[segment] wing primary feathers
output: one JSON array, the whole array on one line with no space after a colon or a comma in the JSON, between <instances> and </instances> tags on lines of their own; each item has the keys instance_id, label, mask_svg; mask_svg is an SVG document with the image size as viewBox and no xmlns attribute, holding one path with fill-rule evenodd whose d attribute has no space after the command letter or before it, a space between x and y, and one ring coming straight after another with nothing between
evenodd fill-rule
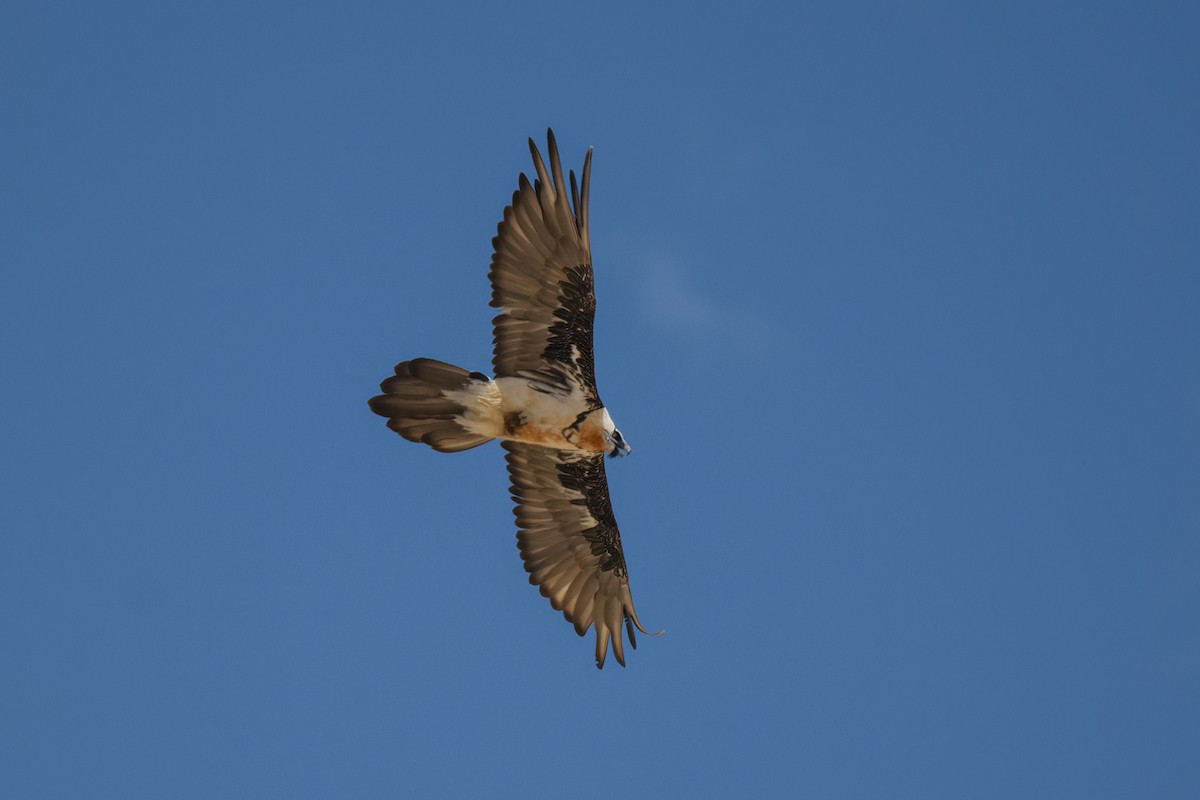
<instances>
[{"instance_id":1,"label":"wing primary feathers","mask_svg":"<svg viewBox=\"0 0 1200 800\"><path fill-rule=\"evenodd\" d=\"M618 663L623 667L625 666L621 625L623 614L621 599L613 597L608 602L608 612L609 616L606 626L610 632L613 652Z\"/></svg>"},{"instance_id":2,"label":"wing primary feathers","mask_svg":"<svg viewBox=\"0 0 1200 800\"><path fill-rule=\"evenodd\" d=\"M580 196L575 174L573 170L569 170L569 178L574 212L577 229L582 230L582 224L579 213L580 205Z\"/></svg>"},{"instance_id":3,"label":"wing primary feathers","mask_svg":"<svg viewBox=\"0 0 1200 800\"><path fill-rule=\"evenodd\" d=\"M520 202L521 194L531 188L530 183L525 173L521 172L518 177L518 181L519 187L518 191L514 193L512 207L515 209L520 206Z\"/></svg>"},{"instance_id":4,"label":"wing primary feathers","mask_svg":"<svg viewBox=\"0 0 1200 800\"><path fill-rule=\"evenodd\" d=\"M551 159L551 173L556 192L560 192L565 186L559 153L553 131L548 128L547 133L550 161Z\"/></svg>"},{"instance_id":5,"label":"wing primary feathers","mask_svg":"<svg viewBox=\"0 0 1200 800\"><path fill-rule=\"evenodd\" d=\"M555 197L555 188L552 184L544 162L535 142L530 137L529 142L536 172L537 172L539 184L535 186L539 199L543 200L546 205L552 207Z\"/></svg>"},{"instance_id":6,"label":"wing primary feathers","mask_svg":"<svg viewBox=\"0 0 1200 800\"><path fill-rule=\"evenodd\" d=\"M656 632L649 632L640 622L633 605L631 594L627 590L626 595L627 607L627 623L632 622L638 631L645 635L653 637L660 637L665 634L665 630L660 630Z\"/></svg>"},{"instance_id":7,"label":"wing primary feathers","mask_svg":"<svg viewBox=\"0 0 1200 800\"><path fill-rule=\"evenodd\" d=\"M597 591L593 590L591 593L582 598L582 602L576 609L576 615L578 619L576 623L578 632L581 624L583 629L580 632L581 637L593 623L596 606ZM599 635L598 628L595 634Z\"/></svg>"},{"instance_id":8,"label":"wing primary feathers","mask_svg":"<svg viewBox=\"0 0 1200 800\"><path fill-rule=\"evenodd\" d=\"M593 153L593 147L589 146L585 158L581 179L581 189L580 198L576 205L582 249L590 254L590 238L588 216L591 162Z\"/></svg>"},{"instance_id":9,"label":"wing primary feathers","mask_svg":"<svg viewBox=\"0 0 1200 800\"><path fill-rule=\"evenodd\" d=\"M595 655L597 668L602 670L607 654L611 634L605 622L606 618L607 603L602 599L597 605L594 621L594 625L596 633Z\"/></svg>"}]
</instances>

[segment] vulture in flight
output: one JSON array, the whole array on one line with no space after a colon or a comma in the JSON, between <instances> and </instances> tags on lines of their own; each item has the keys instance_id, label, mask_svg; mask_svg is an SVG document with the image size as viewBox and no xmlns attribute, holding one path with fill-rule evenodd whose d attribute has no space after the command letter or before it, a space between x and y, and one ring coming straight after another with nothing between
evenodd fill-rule
<instances>
[{"instance_id":1,"label":"vulture in flight","mask_svg":"<svg viewBox=\"0 0 1200 800\"><path fill-rule=\"evenodd\" d=\"M532 138L529 145L537 178L531 184L524 173L498 227L489 275L495 309L493 377L425 357L399 363L368 404L399 436L443 452L461 452L498 438L505 450L517 527L517 546L530 580L581 636L595 628L595 666L603 667L610 644L617 662L625 666L622 628L636 648L634 629L650 635L639 621L630 592L628 573L607 487L604 457L628 455L630 448L599 397L593 368L593 327L595 303L588 223L588 200L592 149L587 151L579 184L572 170L566 183L553 131L548 131L549 170Z\"/></svg>"}]
</instances>

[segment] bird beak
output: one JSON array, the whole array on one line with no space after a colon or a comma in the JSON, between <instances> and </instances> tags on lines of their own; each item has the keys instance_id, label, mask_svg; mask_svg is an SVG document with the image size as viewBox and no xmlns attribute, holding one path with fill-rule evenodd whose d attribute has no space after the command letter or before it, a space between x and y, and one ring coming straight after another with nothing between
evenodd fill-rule
<instances>
[{"instance_id":1,"label":"bird beak","mask_svg":"<svg viewBox=\"0 0 1200 800\"><path fill-rule=\"evenodd\" d=\"M628 443L622 442L622 444L615 447L608 455L613 458L627 455L631 452L631 448Z\"/></svg>"}]
</instances>

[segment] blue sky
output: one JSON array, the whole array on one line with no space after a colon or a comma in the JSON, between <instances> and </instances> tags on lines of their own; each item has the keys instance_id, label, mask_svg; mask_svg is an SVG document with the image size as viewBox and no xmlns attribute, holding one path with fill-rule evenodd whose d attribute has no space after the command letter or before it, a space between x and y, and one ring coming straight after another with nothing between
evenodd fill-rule
<instances>
[{"instance_id":1,"label":"blue sky","mask_svg":"<svg viewBox=\"0 0 1200 800\"><path fill-rule=\"evenodd\" d=\"M1200 795L1200 313L1199 13L1188 3L883 3L686 5L123 4L9 3L0 18L0 350L3 354L0 610L0 772L13 798L630 796L635 797L1192 798ZM525 140L552 125L571 166L593 145L592 236L598 295L597 372L604 398L635 451L609 470L640 617L668 634L597 673L590 649L524 580L498 447L447 457L399 440L365 406L396 360L428 355L482 370L491 362L487 270L495 224L528 161Z\"/></svg>"}]
</instances>

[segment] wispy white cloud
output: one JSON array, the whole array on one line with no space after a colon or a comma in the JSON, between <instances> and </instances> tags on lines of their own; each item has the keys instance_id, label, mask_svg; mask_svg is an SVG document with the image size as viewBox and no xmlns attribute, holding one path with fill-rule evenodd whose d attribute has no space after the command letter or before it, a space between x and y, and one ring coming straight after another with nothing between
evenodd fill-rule
<instances>
[{"instance_id":1,"label":"wispy white cloud","mask_svg":"<svg viewBox=\"0 0 1200 800\"><path fill-rule=\"evenodd\" d=\"M773 325L758 311L735 305L731 300L716 297L714 292L705 294L691 270L679 260L667 257L657 257L648 261L640 272L639 303L640 311L647 324L665 333L678 334L690 338L720 338L735 347L760 347L772 338Z\"/></svg>"},{"instance_id":2,"label":"wispy white cloud","mask_svg":"<svg viewBox=\"0 0 1200 800\"><path fill-rule=\"evenodd\" d=\"M692 333L709 326L719 317L719 309L689 284L686 270L677 262L663 259L659 259L647 265L642 274L641 299L643 313L652 324L668 329L683 329Z\"/></svg>"}]
</instances>

